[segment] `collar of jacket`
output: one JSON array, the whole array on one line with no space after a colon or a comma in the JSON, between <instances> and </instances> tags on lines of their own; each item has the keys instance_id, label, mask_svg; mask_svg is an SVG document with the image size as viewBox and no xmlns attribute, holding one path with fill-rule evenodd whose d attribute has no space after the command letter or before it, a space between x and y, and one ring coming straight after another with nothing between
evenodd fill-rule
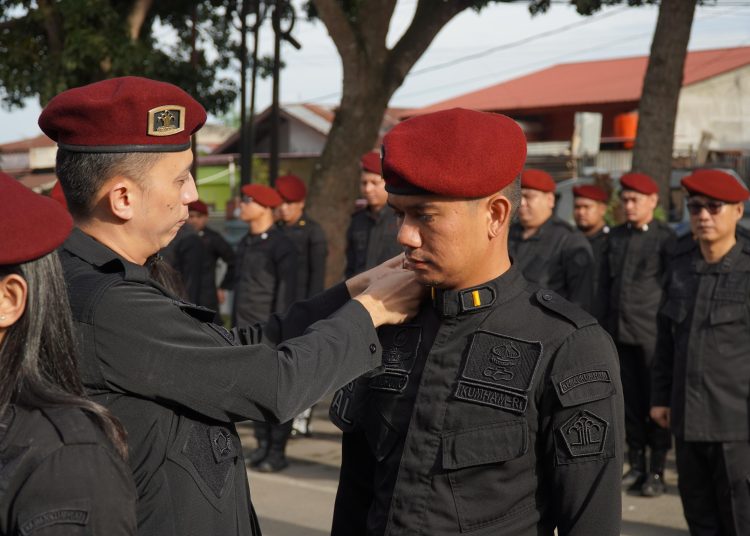
<instances>
[{"instance_id":1,"label":"collar of jacket","mask_svg":"<svg viewBox=\"0 0 750 536\"><path fill-rule=\"evenodd\" d=\"M149 281L149 273L146 267L128 261L109 248L78 228L74 228L70 235L62 247L87 263L104 271L115 272L124 272L124 280L144 282Z\"/></svg>"},{"instance_id":2,"label":"collar of jacket","mask_svg":"<svg viewBox=\"0 0 750 536\"><path fill-rule=\"evenodd\" d=\"M500 305L512 299L524 288L525 284L520 272L513 264L510 269L498 277L481 285L459 290L444 290L431 287L430 291L433 306L440 317L452 317L479 312L488 308Z\"/></svg>"},{"instance_id":3,"label":"collar of jacket","mask_svg":"<svg viewBox=\"0 0 750 536\"><path fill-rule=\"evenodd\" d=\"M735 270L735 266L741 262L741 256L748 253L748 249L744 243L738 239L736 244L730 249L718 263L709 264L703 259L699 246L693 250L694 258L694 265L696 273L729 273Z\"/></svg>"}]
</instances>

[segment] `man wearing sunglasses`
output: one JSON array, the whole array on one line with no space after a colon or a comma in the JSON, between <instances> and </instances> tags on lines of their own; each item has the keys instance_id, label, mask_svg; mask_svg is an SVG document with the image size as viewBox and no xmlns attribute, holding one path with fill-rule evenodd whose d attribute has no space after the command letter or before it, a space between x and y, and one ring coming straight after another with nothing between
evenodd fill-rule
<instances>
[{"instance_id":1,"label":"man wearing sunglasses","mask_svg":"<svg viewBox=\"0 0 750 536\"><path fill-rule=\"evenodd\" d=\"M602 324L617 344L625 405L626 440L628 448L629 471L623 476L622 485L627 491L649 497L661 495L665 490L663 475L667 452L672 444L670 434L649 420L649 407L650 371L656 343L656 317L661 298L664 270L674 235L668 225L654 218L654 212L658 204L658 185L651 177L640 173L627 173L620 178L620 198L627 221L611 230L601 265L597 310Z\"/></svg>"},{"instance_id":2,"label":"man wearing sunglasses","mask_svg":"<svg viewBox=\"0 0 750 536\"><path fill-rule=\"evenodd\" d=\"M689 195L688 205L692 235L681 239L670 262L665 287L666 297L659 311L659 337L652 378L651 417L659 425L672 430L676 439L676 453L680 492L688 525L692 535L724 534L729 535L750 534L750 356L750 244L736 235L737 225L743 214L743 203L750 195L732 176L717 170L699 170L681 180Z\"/></svg>"}]
</instances>

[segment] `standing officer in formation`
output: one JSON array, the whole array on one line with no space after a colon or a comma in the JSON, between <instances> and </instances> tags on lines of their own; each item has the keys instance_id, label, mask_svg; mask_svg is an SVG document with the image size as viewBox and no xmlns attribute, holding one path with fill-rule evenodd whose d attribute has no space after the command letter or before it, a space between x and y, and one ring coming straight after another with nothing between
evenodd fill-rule
<instances>
[{"instance_id":1,"label":"standing officer in formation","mask_svg":"<svg viewBox=\"0 0 750 536\"><path fill-rule=\"evenodd\" d=\"M606 191L597 185L581 185L573 188L574 202L573 216L577 227L586 237L591 245L594 261L594 296L596 296L598 285L598 278L601 268L601 263L610 229L605 220L609 197Z\"/></svg>"},{"instance_id":2,"label":"standing officer in formation","mask_svg":"<svg viewBox=\"0 0 750 536\"><path fill-rule=\"evenodd\" d=\"M34 193L9 175L0 172L0 331L0 516L0 534L24 536L89 534L93 535L136 536L135 489L126 461L127 448L122 427L106 409L83 396L70 311L57 250L72 230L71 216L57 202Z\"/></svg>"},{"instance_id":3,"label":"standing officer in formation","mask_svg":"<svg viewBox=\"0 0 750 536\"><path fill-rule=\"evenodd\" d=\"M321 226L305 214L305 204L307 189L303 181L295 175L285 175L276 179L275 187L283 201L278 208L279 226L295 245L298 255L296 300L308 299L323 291L324 286L327 252L327 242L325 234ZM307 436L311 434L310 424L312 416L312 408L308 408L293 420L291 432Z\"/></svg>"},{"instance_id":4,"label":"standing officer in formation","mask_svg":"<svg viewBox=\"0 0 750 536\"><path fill-rule=\"evenodd\" d=\"M380 155L376 152L370 152L361 157L361 167L360 190L367 203L367 207L354 213L347 231L346 260L345 276L350 277L371 268L400 253L401 249L396 240L398 225L393 211L387 204L388 195L385 189L385 183L380 174Z\"/></svg>"},{"instance_id":5,"label":"standing officer in formation","mask_svg":"<svg viewBox=\"0 0 750 536\"><path fill-rule=\"evenodd\" d=\"M294 244L274 223L273 210L282 203L282 199L272 187L258 184L251 184L241 187L242 194L239 218L248 224L249 231L238 244L232 321L233 327L267 322L273 313L281 314L296 300L298 254ZM255 422L254 427L258 447L249 455L249 464L262 472L276 472L288 467L285 450L292 426L292 420L283 423Z\"/></svg>"},{"instance_id":6,"label":"standing officer in formation","mask_svg":"<svg viewBox=\"0 0 750 536\"><path fill-rule=\"evenodd\" d=\"M195 303L217 311L216 322L222 323L221 318L218 313L219 305L225 302L225 291L231 287L234 276L235 253L232 247L219 232L215 231L208 226L208 206L200 200L196 200L188 205L188 225L194 229L201 241L205 253L203 261L201 287L198 299ZM216 274L217 262L220 258L226 265L226 270L218 289L216 283Z\"/></svg>"},{"instance_id":7,"label":"standing officer in formation","mask_svg":"<svg viewBox=\"0 0 750 536\"><path fill-rule=\"evenodd\" d=\"M542 170L526 169L521 176L522 199L518 214L518 221L511 225L509 241L511 256L527 280L539 286L553 290L565 298L588 310L591 308L593 296L594 262L591 247L583 235L568 224L554 215L556 185L551 176Z\"/></svg>"},{"instance_id":8,"label":"standing officer in formation","mask_svg":"<svg viewBox=\"0 0 750 536\"><path fill-rule=\"evenodd\" d=\"M681 181L689 194L688 205L692 234L681 239L670 262L665 288L666 296L659 313L659 339L652 377L651 417L657 423L675 433L679 488L688 525L693 536L724 535L738 536L750 534L750 360L750 244L735 237L738 222L743 214L743 203L750 195L732 176L717 170L699 170Z\"/></svg>"},{"instance_id":9,"label":"standing officer in formation","mask_svg":"<svg viewBox=\"0 0 750 536\"><path fill-rule=\"evenodd\" d=\"M213 323L215 312L182 301L149 277L145 261L170 242L188 217L188 204L198 198L191 169L190 137L206 120L205 109L189 95L173 85L135 77L116 78L65 91L51 99L39 118L40 127L58 146L56 171L77 226L60 251L75 324L83 382L90 396L107 407L122 422L128 433L129 460L136 486L138 535L152 536L258 535L260 530L250 499L245 464L234 422L248 419L285 423L324 395L381 363L381 349L374 326L400 322L414 312L423 292L410 273L394 267L398 260L336 286L312 300L294 305L283 318L274 314L264 326L240 326L229 332Z\"/></svg>"},{"instance_id":10,"label":"standing officer in formation","mask_svg":"<svg viewBox=\"0 0 750 536\"><path fill-rule=\"evenodd\" d=\"M507 239L510 222L522 199L518 177L525 159L526 141L518 124L503 115L456 109L411 118L394 127L383 139L383 172L392 205L401 223L397 240L405 248L405 264L432 293L412 322L379 330L385 364L337 392L331 407L332 419L344 431L342 464L332 530L334 536L403 534L551 536L556 528L560 536L620 535L623 408L615 345L593 317L550 290L528 283L508 255Z\"/></svg>"},{"instance_id":11,"label":"standing officer in formation","mask_svg":"<svg viewBox=\"0 0 750 536\"><path fill-rule=\"evenodd\" d=\"M655 424L649 417L650 372L655 350L657 330L656 316L661 299L666 264L674 236L667 224L654 219L654 211L658 203L658 185L651 177L638 173L629 173L622 176L620 198L625 211L626 223L613 228L609 235L599 281L599 306L602 316L602 323L616 342L620 360L621 376L624 391L629 470L623 477L623 486L630 491L639 492L645 496L659 496L665 491L663 475L667 452L672 444L669 432ZM650 463L647 463L646 448L650 448Z\"/></svg>"}]
</instances>

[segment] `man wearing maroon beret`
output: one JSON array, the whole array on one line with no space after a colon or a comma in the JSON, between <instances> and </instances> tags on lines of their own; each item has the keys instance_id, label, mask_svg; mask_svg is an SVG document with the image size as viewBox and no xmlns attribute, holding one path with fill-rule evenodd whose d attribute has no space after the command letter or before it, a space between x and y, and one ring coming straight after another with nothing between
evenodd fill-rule
<instances>
[{"instance_id":1,"label":"man wearing maroon beret","mask_svg":"<svg viewBox=\"0 0 750 536\"><path fill-rule=\"evenodd\" d=\"M239 326L230 332L213 323L215 312L182 300L150 276L148 260L169 243L188 218L188 204L198 199L191 171L190 137L206 120L205 109L189 95L173 85L136 77L115 78L66 91L50 100L38 120L43 131L58 144L56 170L76 227L60 251L76 328L83 383L93 399L108 407L127 429L130 464L136 486L138 534L152 536L260 535L258 522L251 503L242 448L234 423L243 420L285 422L332 390L380 364L381 352L374 326L402 321L416 306L422 292L411 273L386 266L337 286L316 299L292 306L285 316L274 316L263 326Z\"/></svg>"},{"instance_id":2,"label":"man wearing maroon beret","mask_svg":"<svg viewBox=\"0 0 750 536\"><path fill-rule=\"evenodd\" d=\"M592 316L552 291L527 282L508 254L509 225L521 202L520 174L526 155L526 140L519 126L507 116L454 108L413 118L394 127L383 139L383 173L391 204L400 222L398 239L405 251L406 265L431 292L418 315L408 324L378 330L384 350L384 365L335 393L330 413L335 424L343 430L342 463L332 529L332 536L422 534L436 536L465 534L531 536L559 534L567 536L620 535L622 439L622 402L615 351L611 339Z\"/></svg>"},{"instance_id":3,"label":"man wearing maroon beret","mask_svg":"<svg viewBox=\"0 0 750 536\"><path fill-rule=\"evenodd\" d=\"M353 213L347 232L345 277L349 277L375 266L399 253L401 249L396 239L397 224L393 211L387 204L387 194L380 168L380 155L376 152L369 152L361 157L360 191L367 204L366 208Z\"/></svg>"},{"instance_id":4,"label":"man wearing maroon beret","mask_svg":"<svg viewBox=\"0 0 750 536\"><path fill-rule=\"evenodd\" d=\"M277 211L279 217L278 226L289 237L296 247L298 255L297 272L297 300L308 299L323 291L325 276L327 252L327 240L322 227L305 213L307 187L300 177L291 174L278 177L275 182L275 188L283 200ZM307 436L311 435L312 408L309 408L293 420L291 433Z\"/></svg>"},{"instance_id":5,"label":"man wearing maroon beret","mask_svg":"<svg viewBox=\"0 0 750 536\"><path fill-rule=\"evenodd\" d=\"M653 218L658 202L658 185L651 177L640 173L627 173L620 178L620 198L627 222L611 229L599 276L598 307L601 322L616 342L619 355L626 410L626 437L629 467L623 478L623 487L630 492L652 497L661 495L665 490L663 476L667 452L671 446L670 433L656 425L649 417L650 372L656 344L657 324L656 317L662 297L662 288L667 259L674 241L674 234L668 225Z\"/></svg>"},{"instance_id":6,"label":"man wearing maroon beret","mask_svg":"<svg viewBox=\"0 0 750 536\"><path fill-rule=\"evenodd\" d=\"M730 175L718 170L698 170L683 179L682 184L687 191L692 236L681 237L666 274L665 297L659 312L658 342L652 376L651 417L660 425L671 430L675 435L680 494L691 535L743 535L750 533L750 396L750 243L736 236L737 226L750 193Z\"/></svg>"},{"instance_id":7,"label":"man wearing maroon beret","mask_svg":"<svg viewBox=\"0 0 750 536\"><path fill-rule=\"evenodd\" d=\"M594 261L591 247L583 235L566 222L554 215L556 185L551 176L543 170L533 169L525 169L521 175L522 201L518 213L517 222L510 227L510 251L515 263L520 267L526 279L536 284L553 290L565 298L588 310L592 309L594 272Z\"/></svg>"},{"instance_id":8,"label":"man wearing maroon beret","mask_svg":"<svg viewBox=\"0 0 750 536\"><path fill-rule=\"evenodd\" d=\"M594 297L598 287L597 283L601 262L610 228L606 223L605 218L609 196L603 188L595 185L581 185L573 188L574 203L573 212L573 217L577 227L586 237L591 245L594 261Z\"/></svg>"}]
</instances>

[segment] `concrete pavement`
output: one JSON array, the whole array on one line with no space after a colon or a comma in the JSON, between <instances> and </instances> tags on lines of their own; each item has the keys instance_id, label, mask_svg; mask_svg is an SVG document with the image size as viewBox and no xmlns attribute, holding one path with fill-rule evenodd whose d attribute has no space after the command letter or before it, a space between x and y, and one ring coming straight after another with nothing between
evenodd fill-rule
<instances>
[{"instance_id":1,"label":"concrete pavement","mask_svg":"<svg viewBox=\"0 0 750 536\"><path fill-rule=\"evenodd\" d=\"M316 409L313 422L313 437L292 439L287 447L287 455L291 463L289 468L277 474L263 474L252 470L248 472L253 502L260 519L264 536L325 536L329 534L337 485L340 460L340 433L327 419L327 404L321 404ZM669 461L666 477L669 490L665 496L654 499L623 495L623 515L622 536L688 536L677 489L673 460ZM238 427L247 453L255 447L251 426L244 424Z\"/></svg>"}]
</instances>

